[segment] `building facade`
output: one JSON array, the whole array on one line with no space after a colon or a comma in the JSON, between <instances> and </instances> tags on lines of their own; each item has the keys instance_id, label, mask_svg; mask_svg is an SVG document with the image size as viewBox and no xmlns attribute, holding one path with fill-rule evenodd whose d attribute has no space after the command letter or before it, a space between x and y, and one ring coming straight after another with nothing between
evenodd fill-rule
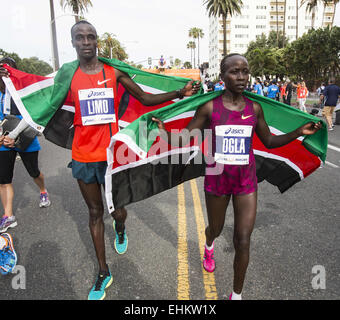
<instances>
[{"instance_id":1,"label":"building facade","mask_svg":"<svg viewBox=\"0 0 340 320\"><path fill-rule=\"evenodd\" d=\"M237 53L244 54L247 50L248 44L262 34L268 35L270 31L284 31L285 35L290 41L294 41L312 28L325 27L332 24L334 12L334 4L330 4L326 6L319 4L317 8L310 13L306 11L306 3L301 7L301 0L243 0L243 6L241 10L241 15L227 16L227 53ZM221 17L210 17L209 26L209 76L213 80L219 76L220 62L223 56L223 30Z\"/></svg>"}]
</instances>

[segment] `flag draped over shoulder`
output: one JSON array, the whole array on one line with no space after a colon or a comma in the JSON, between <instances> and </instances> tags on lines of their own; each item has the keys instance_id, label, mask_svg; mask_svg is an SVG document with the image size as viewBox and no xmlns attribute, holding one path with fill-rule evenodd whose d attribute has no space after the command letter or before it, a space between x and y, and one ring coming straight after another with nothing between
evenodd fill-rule
<instances>
[{"instance_id":1,"label":"flag draped over shoulder","mask_svg":"<svg viewBox=\"0 0 340 320\"><path fill-rule=\"evenodd\" d=\"M139 201L171 188L185 181L205 175L206 151L206 139L193 138L187 146L179 147L171 146L160 138L156 123L151 120L152 116L163 120L167 130L182 130L189 123L198 107L222 94L222 91L196 95L182 100L175 100L151 107L144 106L119 85L115 99L115 111L121 130L111 138L111 143L107 150L108 167L105 179L107 204L110 212L133 202ZM69 91L72 78L79 65L79 60L64 65L54 77L41 77L28 74L9 68L11 75L10 79L5 79L6 86L21 113L29 124L44 134L47 139L63 147L71 148L73 135L73 124L74 108ZM321 166L321 161L325 161L327 148L327 129L325 123L320 131L313 135L297 139L286 146L270 150L266 149L256 135L253 142L258 181L265 180L278 187L283 192L306 177ZM244 91L246 97L261 104L267 122L273 135L277 135L289 132L310 121L318 122L318 118L276 101ZM145 92L156 94L181 89L189 80L182 78L149 73L132 67L115 59L100 58L101 61L128 74Z\"/></svg>"}]
</instances>

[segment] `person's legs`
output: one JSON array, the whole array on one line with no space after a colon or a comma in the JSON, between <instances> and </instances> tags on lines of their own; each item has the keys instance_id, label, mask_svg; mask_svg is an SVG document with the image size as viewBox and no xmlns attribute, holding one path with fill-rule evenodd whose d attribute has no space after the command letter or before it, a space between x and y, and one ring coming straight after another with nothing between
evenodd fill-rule
<instances>
[{"instance_id":1,"label":"person's legs","mask_svg":"<svg viewBox=\"0 0 340 320\"><path fill-rule=\"evenodd\" d=\"M10 184L0 184L0 194L1 200L4 210L4 215L8 217L14 216L13 215L13 207L14 191L12 183L8 183Z\"/></svg>"},{"instance_id":2,"label":"person's legs","mask_svg":"<svg viewBox=\"0 0 340 320\"><path fill-rule=\"evenodd\" d=\"M206 237L206 241L204 253L203 265L204 269L208 272L212 272L215 270L214 249L214 241L220 234L223 228L225 220L225 216L227 207L230 200L230 195L224 196L218 196L205 192L206 205L207 211L208 221L208 225L205 231Z\"/></svg>"},{"instance_id":3,"label":"person's legs","mask_svg":"<svg viewBox=\"0 0 340 320\"><path fill-rule=\"evenodd\" d=\"M115 210L112 214L113 220L114 218L113 225L113 229L115 233L114 246L115 249L118 254L123 254L127 251L128 245L128 239L125 228L125 221L127 217L127 212L125 208L120 208Z\"/></svg>"},{"instance_id":4,"label":"person's legs","mask_svg":"<svg viewBox=\"0 0 340 320\"><path fill-rule=\"evenodd\" d=\"M329 130L332 130L333 129L332 112L332 107L329 106L325 106L323 109L322 114L325 118L326 121L328 125Z\"/></svg>"},{"instance_id":5,"label":"person's legs","mask_svg":"<svg viewBox=\"0 0 340 320\"><path fill-rule=\"evenodd\" d=\"M13 207L14 191L12 183L16 153L13 149L9 151L0 151L0 199L3 206L4 212L3 216L0 219L0 232L6 232L8 228L11 228L17 226L17 222L15 217L13 214Z\"/></svg>"},{"instance_id":6,"label":"person's legs","mask_svg":"<svg viewBox=\"0 0 340 320\"><path fill-rule=\"evenodd\" d=\"M101 185L97 183L86 184L82 180L77 179L80 190L89 210L89 226L98 262L100 270L108 271L108 267L106 263L105 251L104 230L104 224L103 220L104 208L102 200Z\"/></svg>"},{"instance_id":7,"label":"person's legs","mask_svg":"<svg viewBox=\"0 0 340 320\"><path fill-rule=\"evenodd\" d=\"M249 261L250 238L254 227L256 217L257 203L257 192L245 195L237 195L233 197L234 217L234 234L233 238L235 253L233 268L234 268L234 276L233 289L235 293L240 294L242 291L246 272Z\"/></svg>"},{"instance_id":8,"label":"person's legs","mask_svg":"<svg viewBox=\"0 0 340 320\"><path fill-rule=\"evenodd\" d=\"M111 214L116 223L116 230L119 232L124 232L125 228L125 223L127 216L127 212L125 208L119 208L121 209L117 209Z\"/></svg>"},{"instance_id":9,"label":"person's legs","mask_svg":"<svg viewBox=\"0 0 340 320\"><path fill-rule=\"evenodd\" d=\"M48 207L50 204L49 196L45 186L44 176L42 172L40 172L38 164L38 151L34 151L36 152L21 152L19 153L25 167L30 176L32 177L35 183L38 187L40 192L40 201L39 206L42 207Z\"/></svg>"},{"instance_id":10,"label":"person's legs","mask_svg":"<svg viewBox=\"0 0 340 320\"><path fill-rule=\"evenodd\" d=\"M218 196L205 192L205 198L207 211L208 221L208 225L205 231L206 239L206 245L211 246L215 238L219 236L223 228L225 220L225 216L228 205L231 197L230 195L224 196Z\"/></svg>"}]
</instances>

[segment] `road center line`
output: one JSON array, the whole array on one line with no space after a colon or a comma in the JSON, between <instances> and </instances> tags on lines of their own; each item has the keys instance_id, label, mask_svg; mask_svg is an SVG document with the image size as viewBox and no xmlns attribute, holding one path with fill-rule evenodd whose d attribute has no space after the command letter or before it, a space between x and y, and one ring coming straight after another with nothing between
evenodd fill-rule
<instances>
[{"instance_id":1,"label":"road center line","mask_svg":"<svg viewBox=\"0 0 340 320\"><path fill-rule=\"evenodd\" d=\"M190 286L189 283L189 276L188 257L187 234L187 228L186 213L184 188L183 184L178 186L178 265L177 272L178 276L177 293L177 300L190 300L189 291Z\"/></svg>"},{"instance_id":2,"label":"road center line","mask_svg":"<svg viewBox=\"0 0 340 320\"><path fill-rule=\"evenodd\" d=\"M201 260L202 262L204 254L205 236L205 224L200 200L196 180L194 179L190 180L193 199L195 214L197 228L198 238L198 243L200 251ZM203 281L205 290L206 300L217 300L218 298L215 281L214 273L209 273L205 271L202 264Z\"/></svg>"}]
</instances>

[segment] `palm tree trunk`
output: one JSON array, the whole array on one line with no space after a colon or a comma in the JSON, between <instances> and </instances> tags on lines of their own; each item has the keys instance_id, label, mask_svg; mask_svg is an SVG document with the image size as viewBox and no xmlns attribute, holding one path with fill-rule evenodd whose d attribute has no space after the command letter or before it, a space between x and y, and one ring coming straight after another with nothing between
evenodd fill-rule
<instances>
[{"instance_id":1,"label":"palm tree trunk","mask_svg":"<svg viewBox=\"0 0 340 320\"><path fill-rule=\"evenodd\" d=\"M198 33L198 39L197 37L198 41L198 47L197 45L198 53L198 67L200 67L200 62L199 47L199 39L200 37Z\"/></svg>"},{"instance_id":2,"label":"palm tree trunk","mask_svg":"<svg viewBox=\"0 0 340 320\"><path fill-rule=\"evenodd\" d=\"M194 54L194 62L193 69L195 69L196 57L196 53L195 55L196 51L196 45L193 50Z\"/></svg>"},{"instance_id":3,"label":"palm tree trunk","mask_svg":"<svg viewBox=\"0 0 340 320\"><path fill-rule=\"evenodd\" d=\"M52 43L52 62L54 71L58 70L59 68L59 59L58 52L57 37L56 32L55 17L53 0L50 0L50 5L51 23Z\"/></svg>"},{"instance_id":4,"label":"palm tree trunk","mask_svg":"<svg viewBox=\"0 0 340 320\"><path fill-rule=\"evenodd\" d=\"M276 21L277 31L276 29L277 35L276 33L277 41L277 47L279 47L279 30L278 17L279 13L278 12L278 0L276 0Z\"/></svg>"},{"instance_id":5,"label":"palm tree trunk","mask_svg":"<svg viewBox=\"0 0 340 320\"><path fill-rule=\"evenodd\" d=\"M335 2L337 1L333 1L333 13L331 27L335 26L334 25L334 19L336 11L336 7L338 3Z\"/></svg>"},{"instance_id":6,"label":"palm tree trunk","mask_svg":"<svg viewBox=\"0 0 340 320\"><path fill-rule=\"evenodd\" d=\"M193 48L192 47L190 48L191 52L191 66L193 66L193 61L192 56Z\"/></svg>"},{"instance_id":7,"label":"palm tree trunk","mask_svg":"<svg viewBox=\"0 0 340 320\"><path fill-rule=\"evenodd\" d=\"M223 15L223 56L226 56L227 54L227 41L226 32L227 34L226 29L226 21L227 16L225 15Z\"/></svg>"},{"instance_id":8,"label":"palm tree trunk","mask_svg":"<svg viewBox=\"0 0 340 320\"><path fill-rule=\"evenodd\" d=\"M299 10L298 5L299 5L298 2L300 1L296 0L296 41L298 38L298 8Z\"/></svg>"},{"instance_id":9,"label":"palm tree trunk","mask_svg":"<svg viewBox=\"0 0 340 320\"><path fill-rule=\"evenodd\" d=\"M286 20L286 0L284 2L284 14L283 29L283 47L285 47L285 36Z\"/></svg>"}]
</instances>

